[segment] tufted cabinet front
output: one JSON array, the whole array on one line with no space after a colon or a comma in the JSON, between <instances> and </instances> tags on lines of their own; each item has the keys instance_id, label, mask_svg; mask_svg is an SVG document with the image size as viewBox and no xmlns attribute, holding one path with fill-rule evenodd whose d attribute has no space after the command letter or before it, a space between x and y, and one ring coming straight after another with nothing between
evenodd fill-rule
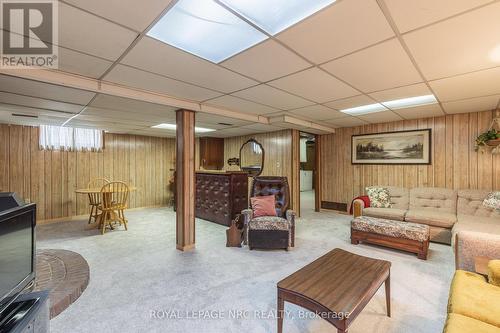
<instances>
[{"instance_id":1,"label":"tufted cabinet front","mask_svg":"<svg viewBox=\"0 0 500 333\"><path fill-rule=\"evenodd\" d=\"M246 173L238 172L218 173L204 172L196 172L196 198L195 211L196 217L224 225L230 226L232 219L244 209L248 208L248 178Z\"/></svg>"}]
</instances>

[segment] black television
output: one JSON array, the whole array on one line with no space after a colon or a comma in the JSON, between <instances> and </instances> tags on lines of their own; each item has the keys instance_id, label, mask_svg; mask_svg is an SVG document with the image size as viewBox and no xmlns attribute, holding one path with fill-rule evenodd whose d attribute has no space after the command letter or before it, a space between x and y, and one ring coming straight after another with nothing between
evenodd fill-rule
<instances>
[{"instance_id":1,"label":"black television","mask_svg":"<svg viewBox=\"0 0 500 333\"><path fill-rule=\"evenodd\" d=\"M36 266L35 230L36 224L36 204L25 204L12 193L0 193L0 318L6 308L20 295L22 291L34 285Z\"/></svg>"}]
</instances>

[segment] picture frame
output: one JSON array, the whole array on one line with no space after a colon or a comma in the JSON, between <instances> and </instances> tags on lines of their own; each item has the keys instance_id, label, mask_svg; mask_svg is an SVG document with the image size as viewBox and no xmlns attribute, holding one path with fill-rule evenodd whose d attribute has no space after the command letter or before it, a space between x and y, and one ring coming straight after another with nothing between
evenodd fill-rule
<instances>
[{"instance_id":1,"label":"picture frame","mask_svg":"<svg viewBox=\"0 0 500 333\"><path fill-rule=\"evenodd\" d=\"M432 163L431 156L431 129L421 129L417 130L398 131L352 135L351 140L351 164L358 165L429 165Z\"/></svg>"}]
</instances>

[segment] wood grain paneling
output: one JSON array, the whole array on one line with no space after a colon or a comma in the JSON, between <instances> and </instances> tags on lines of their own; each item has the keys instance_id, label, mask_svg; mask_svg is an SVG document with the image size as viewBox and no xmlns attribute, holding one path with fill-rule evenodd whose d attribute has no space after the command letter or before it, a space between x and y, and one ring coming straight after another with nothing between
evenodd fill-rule
<instances>
[{"instance_id":1,"label":"wood grain paneling","mask_svg":"<svg viewBox=\"0 0 500 333\"><path fill-rule=\"evenodd\" d=\"M491 111L459 114L440 117L375 124L351 128L338 128L335 134L321 136L321 170L322 200L327 202L350 203L353 197L363 194L365 187L373 185L388 185L406 187L444 187L458 189L479 189L496 190L500 189L500 155L493 156L489 153L474 152L474 141L478 134L487 130L495 113ZM432 165L351 165L351 135L403 130L432 128Z\"/></svg>"},{"instance_id":2,"label":"wood grain paneling","mask_svg":"<svg viewBox=\"0 0 500 333\"><path fill-rule=\"evenodd\" d=\"M290 184L290 189L294 188L292 172L292 137L291 130L280 131L227 138L224 141L224 159L225 163L224 170L236 171L240 170L238 166L229 166L226 161L230 158L239 157L239 150L244 143L251 138L257 140L263 147L265 154L264 169L261 176L283 176L287 177ZM251 186L251 177L249 180L249 186Z\"/></svg>"},{"instance_id":3,"label":"wood grain paneling","mask_svg":"<svg viewBox=\"0 0 500 333\"><path fill-rule=\"evenodd\" d=\"M131 208L168 205L171 195L168 189L168 181L173 175L175 160L175 139L105 133L105 149L101 152L67 152L38 150L38 127L23 126L0 124L0 191L8 191L17 192L21 197L37 203L37 217L39 221L55 219L85 214L88 212L88 198L83 195L75 195L75 189L85 187L92 178L105 177L112 180L121 180L138 187L137 191L131 193L129 204Z\"/></svg>"}]
</instances>

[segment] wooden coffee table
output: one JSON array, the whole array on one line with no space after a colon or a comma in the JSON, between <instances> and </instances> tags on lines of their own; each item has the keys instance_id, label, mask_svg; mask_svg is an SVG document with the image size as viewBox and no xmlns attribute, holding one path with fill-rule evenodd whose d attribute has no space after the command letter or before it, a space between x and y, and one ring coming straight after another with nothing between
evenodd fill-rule
<instances>
[{"instance_id":1,"label":"wooden coffee table","mask_svg":"<svg viewBox=\"0 0 500 333\"><path fill-rule=\"evenodd\" d=\"M390 272L391 262L364 257L337 248L333 250L289 276L279 282L277 286L278 290L278 333L282 333L284 302L286 301L298 305L315 313L335 326L339 332L346 332L351 324L381 286L385 283L387 314L390 318Z\"/></svg>"}]
</instances>

